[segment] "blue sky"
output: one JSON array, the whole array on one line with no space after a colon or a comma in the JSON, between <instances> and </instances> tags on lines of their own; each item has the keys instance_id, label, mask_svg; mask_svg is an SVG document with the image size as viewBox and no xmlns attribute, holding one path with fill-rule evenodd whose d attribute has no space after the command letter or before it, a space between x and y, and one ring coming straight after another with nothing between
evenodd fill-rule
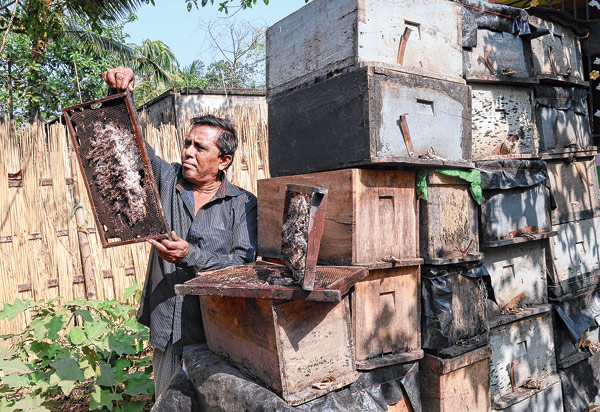
<instances>
[{"instance_id":1,"label":"blue sky","mask_svg":"<svg viewBox=\"0 0 600 412\"><path fill-rule=\"evenodd\" d=\"M203 60L207 66L216 57L214 53L208 50L208 44L205 40L204 32L199 26L205 21L216 18L227 18L226 14L218 11L218 5L209 5L187 12L185 0L155 0L155 6L149 5L142 6L137 12L138 20L125 26L125 32L130 35L129 41L139 45L143 39L160 40L167 44L173 51L181 66L186 66L196 59ZM259 0L252 9L240 10L234 15L237 20L244 20L258 24L264 24L271 25L305 5L305 0L270 0L269 5L264 5L263 0ZM229 15L233 14L237 9L230 8ZM238 1L234 0L232 4L237 5Z\"/></svg>"}]
</instances>

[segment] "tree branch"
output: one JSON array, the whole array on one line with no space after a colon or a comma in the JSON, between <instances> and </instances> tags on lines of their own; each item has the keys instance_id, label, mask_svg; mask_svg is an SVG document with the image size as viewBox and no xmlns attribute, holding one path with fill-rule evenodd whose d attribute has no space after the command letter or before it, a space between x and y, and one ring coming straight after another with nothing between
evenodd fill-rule
<instances>
[{"instance_id":1,"label":"tree branch","mask_svg":"<svg viewBox=\"0 0 600 412\"><path fill-rule=\"evenodd\" d=\"M18 9L19 0L14 0L13 4L15 4L12 14L11 18L7 27L6 33L4 34L1 46L0 47L0 55L1 55L4 49L6 42L7 37L11 29L16 13L17 7Z\"/></svg>"}]
</instances>

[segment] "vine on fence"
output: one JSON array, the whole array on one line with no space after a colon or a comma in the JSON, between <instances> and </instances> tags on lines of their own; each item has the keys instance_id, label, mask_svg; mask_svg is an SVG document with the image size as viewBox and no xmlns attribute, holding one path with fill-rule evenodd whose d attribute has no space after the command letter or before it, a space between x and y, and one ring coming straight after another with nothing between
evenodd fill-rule
<instances>
[{"instance_id":1,"label":"vine on fence","mask_svg":"<svg viewBox=\"0 0 600 412\"><path fill-rule=\"evenodd\" d=\"M5 410L31 412L51 410L57 406L56 400L62 395L68 397L76 387L90 393L90 410L129 411L142 411L146 402L138 400L141 395L151 395L154 391L151 362L147 354L148 340L148 329L135 320L133 307L113 300L104 301L79 299L63 304L57 298L49 301L16 300L13 305L5 304L0 314L0 319L11 320L28 309L31 314L31 320L22 334L3 336L16 341L11 349L0 349L0 412ZM139 287L135 285L125 290L125 300L139 292Z\"/></svg>"}]
</instances>

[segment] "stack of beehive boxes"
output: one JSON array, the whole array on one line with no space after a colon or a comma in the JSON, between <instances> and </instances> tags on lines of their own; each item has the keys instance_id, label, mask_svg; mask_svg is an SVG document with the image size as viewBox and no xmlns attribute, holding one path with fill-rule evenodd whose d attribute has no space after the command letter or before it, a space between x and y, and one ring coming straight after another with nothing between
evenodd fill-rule
<instances>
[{"instance_id":1,"label":"stack of beehive boxes","mask_svg":"<svg viewBox=\"0 0 600 412\"><path fill-rule=\"evenodd\" d=\"M572 398L565 394L582 379L579 374L599 364L596 356L588 357L598 339L591 334L600 303L596 289L600 256L596 218L598 190L585 101L585 94L578 39L567 29L531 16L520 9L474 1L315 0L267 30L267 70L270 178L258 182L258 253L264 260L279 259L285 190L289 183L328 188L328 204L318 264L366 268L341 303L333 305L344 320L347 301L350 315L348 341L339 347L351 352L352 361L334 361L329 384L318 381L294 392L293 376L274 369L269 373L282 381L272 387L292 403L304 402L357 379L347 369L367 371L393 367L387 375L391 382L419 373L421 399L412 392L390 410L457 411L563 411L558 361L567 410ZM266 345L281 357L292 358L296 373L313 370L302 355L302 336L311 336L311 356L318 352L318 336L327 341L327 325L318 326L321 310L285 311L277 302L269 304L279 333L301 339L290 345ZM260 335L252 321L258 311L250 306L217 314L225 325L229 316L237 319L229 329L239 328L240 310L248 334ZM325 364L335 353L328 347L320 358ZM310 324L303 325L301 317L310 313Z\"/></svg>"}]
</instances>

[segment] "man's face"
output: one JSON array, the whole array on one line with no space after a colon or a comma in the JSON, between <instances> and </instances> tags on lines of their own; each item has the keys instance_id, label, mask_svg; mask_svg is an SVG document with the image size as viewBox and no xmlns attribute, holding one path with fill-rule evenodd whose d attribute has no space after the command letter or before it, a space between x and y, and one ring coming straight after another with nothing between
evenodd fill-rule
<instances>
[{"instance_id":1,"label":"man's face","mask_svg":"<svg viewBox=\"0 0 600 412\"><path fill-rule=\"evenodd\" d=\"M232 160L231 156L227 155L220 157L220 152L216 143L219 135L223 132L220 128L204 125L194 126L184 142L181 155L181 162L183 169L183 174L184 178L194 185L199 186L212 183L219 179L219 172L225 169Z\"/></svg>"}]
</instances>

